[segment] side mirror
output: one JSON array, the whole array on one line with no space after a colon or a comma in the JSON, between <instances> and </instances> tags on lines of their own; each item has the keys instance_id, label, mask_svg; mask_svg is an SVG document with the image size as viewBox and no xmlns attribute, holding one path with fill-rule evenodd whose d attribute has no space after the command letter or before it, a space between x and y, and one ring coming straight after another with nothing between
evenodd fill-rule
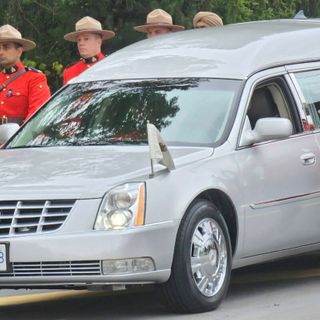
<instances>
[{"instance_id":1,"label":"side mirror","mask_svg":"<svg viewBox=\"0 0 320 320\"><path fill-rule=\"evenodd\" d=\"M240 143L241 146L247 146L252 144L266 141L271 140L281 139L289 137L293 133L293 129L292 124L290 120L285 118L279 118L275 117L269 118L262 118L258 120L256 124L254 129L248 128L248 121L250 127L250 123L248 117L247 117Z\"/></svg>"},{"instance_id":2,"label":"side mirror","mask_svg":"<svg viewBox=\"0 0 320 320\"><path fill-rule=\"evenodd\" d=\"M18 130L20 127L18 124L14 123L8 123L0 125L0 145L2 145L6 143Z\"/></svg>"}]
</instances>

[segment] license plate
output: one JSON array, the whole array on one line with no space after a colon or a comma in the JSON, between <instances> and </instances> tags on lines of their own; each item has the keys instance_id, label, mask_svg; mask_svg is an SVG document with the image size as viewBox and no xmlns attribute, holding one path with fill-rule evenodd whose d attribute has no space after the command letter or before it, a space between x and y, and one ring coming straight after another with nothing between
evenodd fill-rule
<instances>
[{"instance_id":1,"label":"license plate","mask_svg":"<svg viewBox=\"0 0 320 320\"><path fill-rule=\"evenodd\" d=\"M0 243L0 272L3 272L8 270L8 249L7 244L2 243L1 245Z\"/></svg>"}]
</instances>

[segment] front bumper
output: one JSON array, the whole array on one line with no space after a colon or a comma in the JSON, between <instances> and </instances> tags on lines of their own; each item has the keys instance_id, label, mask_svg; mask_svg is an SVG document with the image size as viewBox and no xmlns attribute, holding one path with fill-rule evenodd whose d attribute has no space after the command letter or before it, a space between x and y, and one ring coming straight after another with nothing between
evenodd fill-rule
<instances>
[{"instance_id":1,"label":"front bumper","mask_svg":"<svg viewBox=\"0 0 320 320\"><path fill-rule=\"evenodd\" d=\"M62 235L58 233L49 235L37 235L21 237L5 238L0 239L0 243L9 242L8 266L12 268L6 272L0 273L0 287L22 287L26 288L39 287L87 287L101 285L160 283L169 279L178 224L172 221L163 222L125 231L94 231ZM101 264L103 260L138 258L141 257L151 257L155 265L155 271L142 273L129 273L113 275L103 275ZM96 270L93 274L83 272L75 272L72 266L91 263L95 262ZM27 268L30 272L17 272L17 266ZM67 269L60 267L70 265Z\"/></svg>"}]
</instances>

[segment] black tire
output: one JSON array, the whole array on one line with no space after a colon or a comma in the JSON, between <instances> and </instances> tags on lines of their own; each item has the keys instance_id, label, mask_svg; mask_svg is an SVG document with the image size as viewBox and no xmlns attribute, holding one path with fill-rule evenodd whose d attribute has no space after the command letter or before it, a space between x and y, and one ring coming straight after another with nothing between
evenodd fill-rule
<instances>
[{"instance_id":1,"label":"black tire","mask_svg":"<svg viewBox=\"0 0 320 320\"><path fill-rule=\"evenodd\" d=\"M195 313L211 311L218 307L218 306L226 295L229 285L231 273L232 253L228 229L222 216L214 204L205 200L196 200L188 210L181 222L178 233L175 247L173 263L170 277L168 281L160 286L160 290L164 298L167 305L172 311L182 313ZM192 273L191 262L191 255L194 256L195 238L193 233L203 230L199 227L204 226L206 222L210 227L214 222L214 226L219 226L214 230L219 230L222 241L224 241L222 258L221 263L225 271L219 278L218 284L215 292L210 292L213 283L210 283L209 290L210 294L207 295L208 288L204 288L202 292L197 281L197 272ZM216 266L217 259L211 264L204 264L205 268L209 265L209 271ZM212 257L211 253L206 256ZM220 251L216 248L216 252ZM214 239L214 234L211 238Z\"/></svg>"}]
</instances>

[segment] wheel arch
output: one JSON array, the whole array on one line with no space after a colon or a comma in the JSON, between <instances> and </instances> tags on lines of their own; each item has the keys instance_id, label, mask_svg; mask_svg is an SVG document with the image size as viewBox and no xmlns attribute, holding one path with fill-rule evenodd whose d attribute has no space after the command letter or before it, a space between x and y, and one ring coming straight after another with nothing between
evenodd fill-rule
<instances>
[{"instance_id":1,"label":"wheel arch","mask_svg":"<svg viewBox=\"0 0 320 320\"><path fill-rule=\"evenodd\" d=\"M232 259L237 243L237 221L235 208L230 198L223 191L215 189L208 189L195 196L189 204L182 218L177 235L170 277L167 282L161 284L159 288L163 298L169 308L177 312L190 313L211 311L217 308L226 295L230 280L232 265ZM226 268L222 275L223 281L212 296L205 297L199 293L199 289L192 271L191 260L192 237L199 225L198 223L208 219L213 218L219 226L220 231L225 235L228 230L229 236L223 240L226 247L224 257L224 264ZM222 223L222 216L225 223Z\"/></svg>"},{"instance_id":2,"label":"wheel arch","mask_svg":"<svg viewBox=\"0 0 320 320\"><path fill-rule=\"evenodd\" d=\"M214 189L210 189L205 191L204 191L195 198L190 205L191 206L195 200L206 200L212 202L218 209L221 213L227 225L230 237L233 256L236 249L238 237L238 221L236 211L232 201L229 196L220 190Z\"/></svg>"}]
</instances>

